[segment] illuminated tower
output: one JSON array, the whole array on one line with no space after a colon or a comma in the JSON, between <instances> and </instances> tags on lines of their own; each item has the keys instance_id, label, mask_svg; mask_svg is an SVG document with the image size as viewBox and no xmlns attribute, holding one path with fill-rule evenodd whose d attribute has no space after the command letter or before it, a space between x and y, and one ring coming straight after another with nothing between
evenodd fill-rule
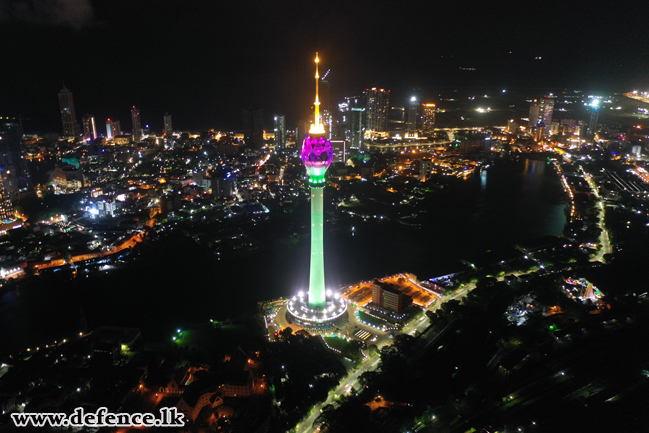
<instances>
[{"instance_id":1,"label":"illuminated tower","mask_svg":"<svg viewBox=\"0 0 649 433\"><path fill-rule=\"evenodd\" d=\"M288 305L289 313L302 325L314 327L327 327L336 319L345 313L346 305L343 299L338 294L331 296L331 292L325 289L323 236L324 227L323 198L326 172L333 160L333 150L330 142L326 137L325 129L320 115L318 57L316 52L316 71L315 75L316 87L314 122L302 144L301 158L308 171L311 200L311 239L310 272L308 298L305 302L302 292L291 300Z\"/></svg>"}]
</instances>

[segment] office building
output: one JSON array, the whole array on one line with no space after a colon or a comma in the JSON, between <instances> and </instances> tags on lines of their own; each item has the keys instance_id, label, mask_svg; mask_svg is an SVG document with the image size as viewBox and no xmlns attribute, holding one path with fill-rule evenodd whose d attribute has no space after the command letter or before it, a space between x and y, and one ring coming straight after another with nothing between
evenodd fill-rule
<instances>
[{"instance_id":1,"label":"office building","mask_svg":"<svg viewBox=\"0 0 649 433\"><path fill-rule=\"evenodd\" d=\"M110 117L107 121L106 125L107 131L107 138L110 139L114 139L118 136L121 135L121 128L120 121L116 120L111 120Z\"/></svg>"},{"instance_id":2,"label":"office building","mask_svg":"<svg viewBox=\"0 0 649 433\"><path fill-rule=\"evenodd\" d=\"M409 101L408 106L407 132L409 136L413 136L417 133L418 129L418 109L419 105L415 96L412 96Z\"/></svg>"},{"instance_id":3,"label":"office building","mask_svg":"<svg viewBox=\"0 0 649 433\"><path fill-rule=\"evenodd\" d=\"M340 162L345 163L347 159L347 140L331 140L331 144L333 152L333 162Z\"/></svg>"},{"instance_id":4,"label":"office building","mask_svg":"<svg viewBox=\"0 0 649 433\"><path fill-rule=\"evenodd\" d=\"M349 149L361 149L364 139L365 130L366 112L366 105L363 99L359 96L346 97L343 102L339 104L340 120L340 138L344 138L349 144Z\"/></svg>"},{"instance_id":5,"label":"office building","mask_svg":"<svg viewBox=\"0 0 649 433\"><path fill-rule=\"evenodd\" d=\"M510 134L515 134L517 131L518 133L518 125L513 119L509 119L507 125L507 132Z\"/></svg>"},{"instance_id":6,"label":"office building","mask_svg":"<svg viewBox=\"0 0 649 433\"><path fill-rule=\"evenodd\" d=\"M97 136L96 125L94 116L90 114L85 114L82 119L84 139L96 140Z\"/></svg>"},{"instance_id":7,"label":"office building","mask_svg":"<svg viewBox=\"0 0 649 433\"><path fill-rule=\"evenodd\" d=\"M81 169L69 164L66 164L55 167L54 180L59 190L66 192L75 192L84 186L83 172Z\"/></svg>"},{"instance_id":8,"label":"office building","mask_svg":"<svg viewBox=\"0 0 649 433\"><path fill-rule=\"evenodd\" d=\"M390 135L394 137L399 137L403 138L406 134L407 123L406 122L406 109L403 107L390 106L388 110L388 130Z\"/></svg>"},{"instance_id":9,"label":"office building","mask_svg":"<svg viewBox=\"0 0 649 433\"><path fill-rule=\"evenodd\" d=\"M14 200L19 192L27 190L31 187L31 177L29 173L25 156L25 146L23 136L23 132L20 125L12 123L0 124L0 168L4 170L4 184L5 192L11 200Z\"/></svg>"},{"instance_id":10,"label":"office building","mask_svg":"<svg viewBox=\"0 0 649 433\"><path fill-rule=\"evenodd\" d=\"M434 131L435 120L436 110L436 104L432 103L422 103L423 111L423 123L422 128L423 132L430 136Z\"/></svg>"},{"instance_id":11,"label":"office building","mask_svg":"<svg viewBox=\"0 0 649 433\"><path fill-rule=\"evenodd\" d=\"M286 132L285 115L278 115L274 117L275 145L280 148L285 147L286 143Z\"/></svg>"},{"instance_id":12,"label":"office building","mask_svg":"<svg viewBox=\"0 0 649 433\"><path fill-rule=\"evenodd\" d=\"M220 167L211 174L211 179L210 183L213 197L220 199L232 199L236 194L237 188L236 177L232 175L232 170Z\"/></svg>"},{"instance_id":13,"label":"office building","mask_svg":"<svg viewBox=\"0 0 649 433\"><path fill-rule=\"evenodd\" d=\"M164 122L164 132L165 136L169 139L171 139L173 131L172 122L172 117L169 113L165 113L163 120Z\"/></svg>"},{"instance_id":14,"label":"office building","mask_svg":"<svg viewBox=\"0 0 649 433\"><path fill-rule=\"evenodd\" d=\"M412 304L412 298L398 290L398 288L391 284L375 281L372 287L372 302L380 308L390 310L398 313Z\"/></svg>"},{"instance_id":15,"label":"office building","mask_svg":"<svg viewBox=\"0 0 649 433\"><path fill-rule=\"evenodd\" d=\"M263 146L263 109L242 109L244 132L244 140L247 146L256 149L261 149Z\"/></svg>"},{"instance_id":16,"label":"office building","mask_svg":"<svg viewBox=\"0 0 649 433\"><path fill-rule=\"evenodd\" d=\"M364 95L366 103L366 131L371 133L378 132L388 132L387 121L390 91L382 89L373 88L364 90Z\"/></svg>"},{"instance_id":17,"label":"office building","mask_svg":"<svg viewBox=\"0 0 649 433\"><path fill-rule=\"evenodd\" d=\"M58 94L63 128L63 135L66 137L77 137L79 134L79 128L76 116L72 92L64 86Z\"/></svg>"},{"instance_id":18,"label":"office building","mask_svg":"<svg viewBox=\"0 0 649 433\"><path fill-rule=\"evenodd\" d=\"M15 213L12 205L10 200L10 196L5 188L5 170L0 167L0 224L6 221L15 220Z\"/></svg>"},{"instance_id":19,"label":"office building","mask_svg":"<svg viewBox=\"0 0 649 433\"><path fill-rule=\"evenodd\" d=\"M554 106L554 101L552 98L544 97L540 99L535 99L530 103L529 120L528 125L530 129L544 127L544 134L549 134L551 125Z\"/></svg>"},{"instance_id":20,"label":"office building","mask_svg":"<svg viewBox=\"0 0 649 433\"><path fill-rule=\"evenodd\" d=\"M139 143L142 137L142 132L139 108L133 106L131 110L132 128L133 126L132 133L132 137L134 142Z\"/></svg>"},{"instance_id":21,"label":"office building","mask_svg":"<svg viewBox=\"0 0 649 433\"><path fill-rule=\"evenodd\" d=\"M587 127L585 131L585 139L589 141L593 140L597 130L597 126L600 106L600 99L595 98L590 101L587 107L590 113Z\"/></svg>"}]
</instances>

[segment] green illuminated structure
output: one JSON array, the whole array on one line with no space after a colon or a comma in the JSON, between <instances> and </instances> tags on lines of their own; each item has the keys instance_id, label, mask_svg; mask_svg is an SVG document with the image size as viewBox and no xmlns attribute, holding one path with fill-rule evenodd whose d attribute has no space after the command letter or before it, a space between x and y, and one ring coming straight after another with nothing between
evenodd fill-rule
<instances>
[{"instance_id":1,"label":"green illuminated structure","mask_svg":"<svg viewBox=\"0 0 649 433\"><path fill-rule=\"evenodd\" d=\"M310 278L308 298L308 304L310 308L324 308L326 304L326 295L324 273L323 232L323 193L326 172L333 160L333 150L330 142L325 137L325 131L320 119L319 110L318 82L319 84L318 64L319 60L316 53L316 72L315 76L316 82L315 118L308 135L304 138L301 156L309 175L309 184L311 188L311 241Z\"/></svg>"},{"instance_id":2,"label":"green illuminated structure","mask_svg":"<svg viewBox=\"0 0 649 433\"><path fill-rule=\"evenodd\" d=\"M319 110L318 86L319 78L317 65L319 60L316 54L316 84L315 117L314 121L302 144L301 158L307 169L309 177L311 208L311 238L310 275L308 296L306 301L302 290L287 303L288 313L296 323L309 328L322 329L330 328L336 321L344 316L347 307L345 299L338 294L325 289L323 237L324 222L323 205L324 188L326 181L326 172L333 160L333 150L330 142L326 139L324 127L320 119Z\"/></svg>"}]
</instances>

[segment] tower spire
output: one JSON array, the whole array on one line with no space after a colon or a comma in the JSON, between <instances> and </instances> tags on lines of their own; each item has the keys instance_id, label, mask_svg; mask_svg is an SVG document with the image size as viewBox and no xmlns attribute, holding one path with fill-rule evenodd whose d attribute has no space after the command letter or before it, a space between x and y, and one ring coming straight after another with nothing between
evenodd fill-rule
<instances>
[{"instance_id":1,"label":"tower spire","mask_svg":"<svg viewBox=\"0 0 649 433\"><path fill-rule=\"evenodd\" d=\"M324 127L321 123L319 105L320 107L319 94L319 72L318 68L319 64L319 59L318 54L316 51L315 63L316 67L315 78L316 85L315 90L315 102L314 123L310 126L309 134L325 134Z\"/></svg>"}]
</instances>

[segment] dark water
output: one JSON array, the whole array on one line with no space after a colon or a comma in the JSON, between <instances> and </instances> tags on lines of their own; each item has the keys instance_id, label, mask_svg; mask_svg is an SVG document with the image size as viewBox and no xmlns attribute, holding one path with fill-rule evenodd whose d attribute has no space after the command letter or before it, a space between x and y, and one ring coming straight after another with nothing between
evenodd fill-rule
<instances>
[{"instance_id":1,"label":"dark water","mask_svg":"<svg viewBox=\"0 0 649 433\"><path fill-rule=\"evenodd\" d=\"M273 228L268 226L259 234L262 246L258 252L236 259L217 261L211 253L181 234L150 244L142 260L135 265L97 277L23 283L17 291L8 293L0 298L0 354L69 337L100 325L130 326L142 328L145 338L167 338L171 329L184 324L238 316L252 311L259 300L289 295L300 289L308 289L309 238L305 235L295 244L273 235ZM545 161L523 160L496 162L488 170L465 181L452 182L424 206L430 221L420 230L404 227L394 222L380 223L356 221L354 237L345 226L325 233L325 262L328 287L335 288L347 283L405 271L413 272L421 278L428 278L445 273L451 267L456 267L460 257L539 236L561 234L565 221L562 189L557 175Z\"/></svg>"}]
</instances>

